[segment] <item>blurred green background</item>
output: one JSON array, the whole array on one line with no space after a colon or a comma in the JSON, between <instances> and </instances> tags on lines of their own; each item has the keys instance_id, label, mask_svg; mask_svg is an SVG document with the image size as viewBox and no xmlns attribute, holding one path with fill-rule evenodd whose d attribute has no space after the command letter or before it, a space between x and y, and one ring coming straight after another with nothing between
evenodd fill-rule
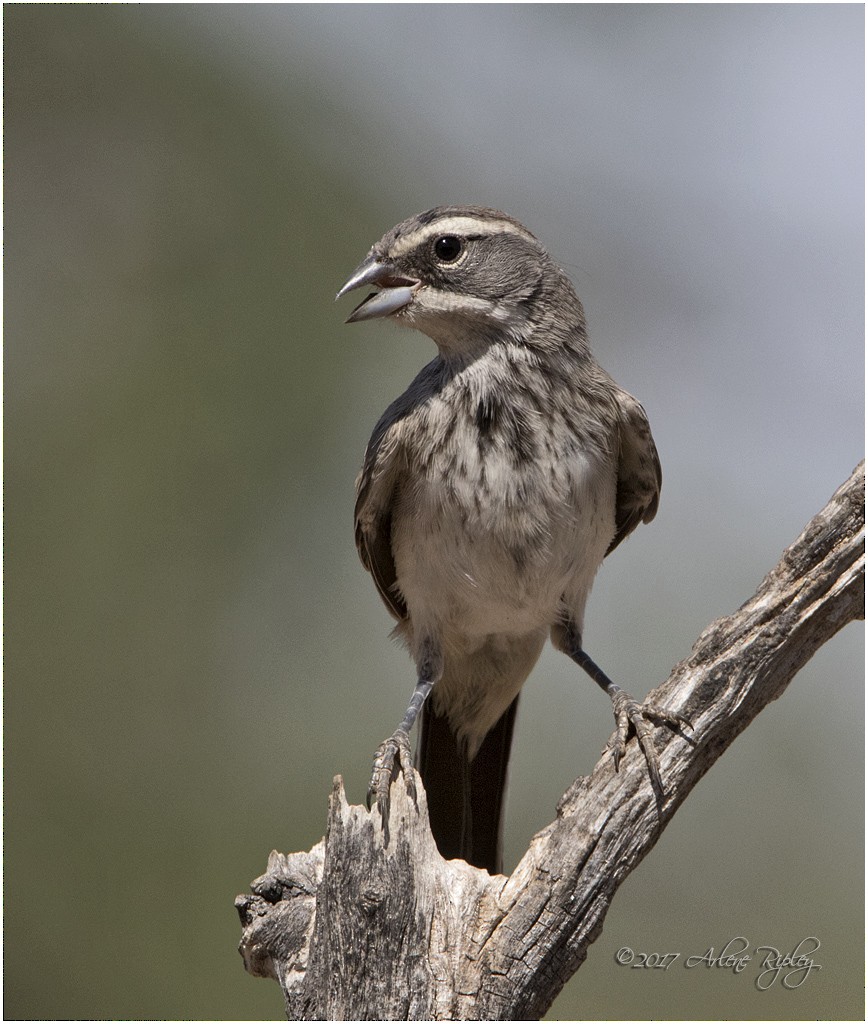
<instances>
[{"instance_id":1,"label":"blurred green background","mask_svg":"<svg viewBox=\"0 0 868 1024\"><path fill-rule=\"evenodd\" d=\"M268 6L22 5L4 8L6 333L5 1017L281 1019L279 988L243 973L233 897L264 869L269 849L306 850L322 836L331 777L343 773L351 800L362 801L372 751L402 713L413 680L409 659L387 639L390 622L356 556L352 535L353 482L372 424L432 351L426 339L377 324L343 328L351 304L332 305L333 295L373 241L398 220L444 201L497 205L527 223L570 272L585 303L597 358L646 405L665 467L661 514L605 563L589 606L585 640L609 673L640 695L665 677L711 619L737 608L863 454L863 11L861 5ZM618 896L588 960L551 1009L553 1018L855 1019L863 1017L863 629L853 624L828 645L707 777ZM512 866L574 776L590 771L611 728L609 703L565 660L548 651L527 685L519 718L508 816L507 863ZM820 938L819 970L798 990L756 991L753 974L682 968L683 959L740 936L788 951L809 934ZM628 970L613 961L619 947L683 956L668 972Z\"/></svg>"}]
</instances>

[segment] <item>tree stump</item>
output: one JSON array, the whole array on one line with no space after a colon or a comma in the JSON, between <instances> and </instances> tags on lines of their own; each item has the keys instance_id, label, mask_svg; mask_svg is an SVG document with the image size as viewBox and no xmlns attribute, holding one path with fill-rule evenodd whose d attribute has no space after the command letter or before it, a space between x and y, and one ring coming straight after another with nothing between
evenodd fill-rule
<instances>
[{"instance_id":1,"label":"tree stump","mask_svg":"<svg viewBox=\"0 0 868 1024\"><path fill-rule=\"evenodd\" d=\"M288 1019L538 1019L584 960L620 884L650 850L686 796L733 741L769 702L776 699L816 650L848 622L864 616L864 461L785 553L754 594L738 611L709 625L689 655L647 699L677 711L693 723L692 730L679 735L665 729L655 731L665 792L661 800L654 795L641 752L632 740L617 773L609 756L602 757L590 776L578 779L561 798L555 820L537 834L511 876L492 876L459 860L443 861L429 829L425 793L417 774L415 803L402 777L393 782L388 830L384 832L378 811L347 804L341 778L334 779L325 838L308 852L270 855L267 870L236 903L243 927L240 950L249 973L275 979L283 989Z\"/></svg>"}]
</instances>

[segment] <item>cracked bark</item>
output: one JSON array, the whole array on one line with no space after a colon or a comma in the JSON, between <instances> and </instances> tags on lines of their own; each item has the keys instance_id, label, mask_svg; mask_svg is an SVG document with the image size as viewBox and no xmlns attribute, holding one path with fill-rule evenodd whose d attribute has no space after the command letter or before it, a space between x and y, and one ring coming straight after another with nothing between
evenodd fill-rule
<instances>
[{"instance_id":1,"label":"cracked bark","mask_svg":"<svg viewBox=\"0 0 868 1024\"><path fill-rule=\"evenodd\" d=\"M402 779L393 785L387 847L377 813L347 803L340 777L334 783L325 838L308 852L270 855L266 874L252 883L252 894L235 900L243 928L240 950L249 973L275 979L283 989L288 1019L534 1019L541 1016L585 958L619 886L653 846L680 804L722 753L768 703L777 698L818 648L850 621L864 617L864 466L862 462L738 611L709 625L688 656L648 698L690 718L694 728L686 737L655 729L666 794L662 802L655 799L638 745L631 741L618 774L605 756L588 777L579 778L561 798L555 820L536 835L511 877L491 876L460 861L444 861L437 852L428 826L425 793L417 776L418 806L408 796Z\"/></svg>"}]
</instances>

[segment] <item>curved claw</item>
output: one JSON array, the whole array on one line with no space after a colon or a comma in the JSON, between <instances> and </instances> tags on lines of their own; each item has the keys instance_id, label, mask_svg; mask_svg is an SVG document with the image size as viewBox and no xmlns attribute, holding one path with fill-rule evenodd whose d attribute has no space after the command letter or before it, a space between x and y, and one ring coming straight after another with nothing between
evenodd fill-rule
<instances>
[{"instance_id":1,"label":"curved claw","mask_svg":"<svg viewBox=\"0 0 868 1024\"><path fill-rule=\"evenodd\" d=\"M609 689L616 721L616 729L603 752L611 749L616 771L625 752L627 740L631 731L635 732L646 761L653 788L660 794L664 793L658 760L649 719L677 730L682 727L692 728L691 722L679 714L649 703L640 703L623 690L613 684Z\"/></svg>"},{"instance_id":2,"label":"curved claw","mask_svg":"<svg viewBox=\"0 0 868 1024\"><path fill-rule=\"evenodd\" d=\"M388 823L390 803L390 790L392 782L396 780L399 774L403 774L408 794L416 804L417 795L412 763L412 755L408 733L399 729L379 746L374 756L372 773L366 800L369 811L376 802L388 843Z\"/></svg>"}]
</instances>

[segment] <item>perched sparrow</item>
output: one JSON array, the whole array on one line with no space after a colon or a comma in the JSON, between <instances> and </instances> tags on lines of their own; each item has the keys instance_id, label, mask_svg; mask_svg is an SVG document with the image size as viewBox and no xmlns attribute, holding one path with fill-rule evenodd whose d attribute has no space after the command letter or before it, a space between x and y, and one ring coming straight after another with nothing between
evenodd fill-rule
<instances>
[{"instance_id":1,"label":"perched sparrow","mask_svg":"<svg viewBox=\"0 0 868 1024\"><path fill-rule=\"evenodd\" d=\"M534 236L514 219L493 209L465 206L438 207L398 224L375 244L337 296L368 284L378 289L353 310L348 323L388 316L433 338L439 352L381 417L374 430L357 484L355 531L358 551L416 664L418 681L403 721L376 753L370 790L386 819L392 775L411 766L409 731L422 711L418 765L426 790L433 834L444 858L461 857L492 872L501 870L501 820L508 757L519 691L541 653L547 636L609 693L618 725L609 743L617 768L631 730L639 737L655 790L663 792L648 718L676 727L689 724L679 715L634 700L610 680L582 649L583 614L593 579L604 558L639 524L655 517L661 482L659 461L644 409L594 361L589 349L582 306L569 280Z\"/></svg>"}]
</instances>

